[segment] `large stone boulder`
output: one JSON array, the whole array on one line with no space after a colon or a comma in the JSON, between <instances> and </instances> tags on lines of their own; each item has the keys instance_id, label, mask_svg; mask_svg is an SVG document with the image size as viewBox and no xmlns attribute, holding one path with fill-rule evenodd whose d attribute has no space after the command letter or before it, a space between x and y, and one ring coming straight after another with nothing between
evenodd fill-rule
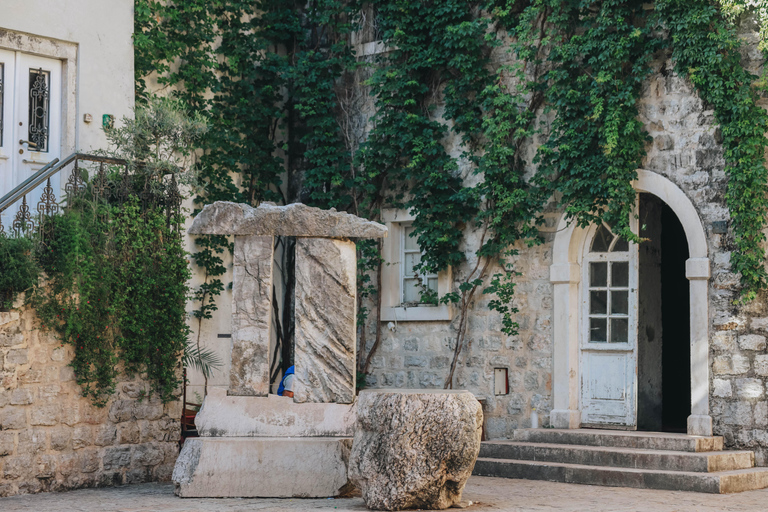
<instances>
[{"instance_id":1,"label":"large stone boulder","mask_svg":"<svg viewBox=\"0 0 768 512\"><path fill-rule=\"evenodd\" d=\"M472 394L466 391L432 390L367 390L360 393L358 400L358 417L349 466L349 477L361 490L367 507L376 510L400 510L408 508L445 509L460 502L463 489L472 471L479 453L483 418L480 404Z\"/></svg>"}]
</instances>

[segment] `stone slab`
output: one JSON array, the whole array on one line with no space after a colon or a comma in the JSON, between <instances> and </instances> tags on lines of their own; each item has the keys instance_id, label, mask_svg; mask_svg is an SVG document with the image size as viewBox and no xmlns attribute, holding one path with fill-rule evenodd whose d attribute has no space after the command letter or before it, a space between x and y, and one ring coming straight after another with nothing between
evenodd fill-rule
<instances>
[{"instance_id":1,"label":"stone slab","mask_svg":"<svg viewBox=\"0 0 768 512\"><path fill-rule=\"evenodd\" d=\"M269 353L272 306L273 236L236 236L234 243L233 268L233 291L232 344L229 394L233 395L266 396L269 391Z\"/></svg>"},{"instance_id":2,"label":"stone slab","mask_svg":"<svg viewBox=\"0 0 768 512\"><path fill-rule=\"evenodd\" d=\"M334 209L324 210L298 203L281 206L266 202L262 203L256 208L244 204L222 201L218 201L205 207L196 217L189 231L190 234L245 235L273 235L307 237L342 238L386 238L388 229L381 224L363 219L344 212L338 212Z\"/></svg>"},{"instance_id":3,"label":"stone slab","mask_svg":"<svg viewBox=\"0 0 768 512\"><path fill-rule=\"evenodd\" d=\"M352 403L355 397L356 351L356 246L351 241L314 238L300 238L296 242L295 342L294 362L295 368L295 379L294 400L299 403L317 402Z\"/></svg>"},{"instance_id":4,"label":"stone slab","mask_svg":"<svg viewBox=\"0 0 768 512\"><path fill-rule=\"evenodd\" d=\"M266 397L228 396L225 390L213 387L206 396L201 409L196 415L195 422L199 435L203 437L252 437L256 436L275 437L350 437L354 435L354 424L356 420L356 409L354 404L313 403L297 404L291 398L272 395Z\"/></svg>"},{"instance_id":5,"label":"stone slab","mask_svg":"<svg viewBox=\"0 0 768 512\"><path fill-rule=\"evenodd\" d=\"M347 483L347 462L352 440L348 438L201 438L187 438L177 460L172 479L176 486L176 493L181 497L303 497L334 497L348 493L352 489Z\"/></svg>"}]
</instances>

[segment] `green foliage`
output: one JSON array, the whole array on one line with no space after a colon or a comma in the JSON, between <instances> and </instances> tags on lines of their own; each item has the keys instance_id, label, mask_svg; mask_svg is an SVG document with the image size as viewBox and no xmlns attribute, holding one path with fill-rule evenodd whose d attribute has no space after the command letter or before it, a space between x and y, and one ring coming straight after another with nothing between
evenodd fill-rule
<instances>
[{"instance_id":1,"label":"green foliage","mask_svg":"<svg viewBox=\"0 0 768 512\"><path fill-rule=\"evenodd\" d=\"M35 245L31 239L23 237L12 238L0 233L0 309L10 309L19 294L35 286L38 280L40 270L34 255Z\"/></svg>"},{"instance_id":2,"label":"green foliage","mask_svg":"<svg viewBox=\"0 0 768 512\"><path fill-rule=\"evenodd\" d=\"M725 21L716 7L704 0L682 3L670 0L658 0L656 7L669 30L677 72L688 76L705 102L712 106L722 134L728 180L725 198L732 218L732 228L736 250L731 253L731 266L733 271L741 274L742 300L747 301L754 299L758 291L767 287L764 249L767 208L768 172L765 167L766 133L768 129L768 115L762 106L758 105L759 93L753 86L755 79L741 64L740 43L733 26Z\"/></svg>"},{"instance_id":3,"label":"green foliage","mask_svg":"<svg viewBox=\"0 0 768 512\"><path fill-rule=\"evenodd\" d=\"M49 277L47 285L36 290L32 300L44 328L56 330L61 342L74 347L73 369L84 394L98 405L104 405L113 392L120 365L128 373L144 373L162 400L171 400L180 383L178 364L188 337L185 307L189 274L182 240L176 227L182 219L177 216L169 223L163 208L142 209L137 195L131 195L123 205L82 201L69 207L64 214L53 218L53 238L49 241L41 264Z\"/></svg>"},{"instance_id":4,"label":"green foliage","mask_svg":"<svg viewBox=\"0 0 768 512\"><path fill-rule=\"evenodd\" d=\"M266 0L208 2L201 0L165 4L136 0L137 23L136 46L137 91L141 92L145 75L156 69L161 84L170 85L210 121L211 128L200 144L204 192L197 198L200 204L222 199L257 204L263 200L302 201L325 208L334 207L376 220L382 207L403 207L415 214L414 233L423 252L421 270L434 272L466 263L468 254L475 263L454 290L439 298L424 293L421 300L460 303L464 315L492 260L503 268L483 291L497 295L491 307L503 314L505 332L515 332L511 302L516 274L504 261L521 246L539 243L537 225L544 207L559 207L580 226L607 221L627 240L641 241L629 228L636 193L631 184L642 161L649 138L638 118L637 101L657 51L670 47L679 73L689 76L704 100L713 106L723 134L729 180L726 201L731 212L736 248L732 257L733 270L741 273L745 300L765 286L763 243L766 179L764 161L766 115L757 103L754 79L741 65L733 21L747 10L743 3L719 0L720 7L705 0L659 0L653 9L639 0L535 1L486 0L481 2L380 0L373 3L383 44L390 49L369 63L352 55L350 34L365 5L345 0L288 1ZM203 320L216 308L213 299L223 289L221 252L229 248L225 239L201 239L195 260L206 269L206 282L194 295L201 305L194 315ZM339 92L351 90L362 71L371 71L365 83L376 106L367 138L359 147L347 131L350 119L364 113L349 110ZM382 260L370 246L361 245L358 286L365 297L375 288L368 275ZM506 44L514 54L513 64L494 65L489 55ZM520 148L543 138L531 167ZM481 233L478 247L467 247L467 232ZM287 169L288 195L282 198L280 176ZM359 321L363 323L368 312L361 308Z\"/></svg>"}]
</instances>

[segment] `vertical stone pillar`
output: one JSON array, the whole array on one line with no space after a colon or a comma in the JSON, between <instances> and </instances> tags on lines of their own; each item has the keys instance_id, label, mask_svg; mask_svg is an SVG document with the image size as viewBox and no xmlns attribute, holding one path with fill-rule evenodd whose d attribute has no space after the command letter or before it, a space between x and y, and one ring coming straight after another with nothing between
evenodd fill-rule
<instances>
[{"instance_id":1,"label":"vertical stone pillar","mask_svg":"<svg viewBox=\"0 0 768 512\"><path fill-rule=\"evenodd\" d=\"M581 424L581 416L579 408L580 391L579 374L578 316L571 313L576 310L579 302L578 285L580 278L580 265L569 263L557 263L550 266L550 281L554 286L553 294L554 300L554 329L553 334L554 342L552 375L553 381L553 409L550 414L550 423L554 428L569 429L578 429Z\"/></svg>"},{"instance_id":2,"label":"vertical stone pillar","mask_svg":"<svg viewBox=\"0 0 768 512\"><path fill-rule=\"evenodd\" d=\"M296 243L295 342L294 362L296 383L294 393L294 402L320 402L351 403L355 397L356 357L356 258L355 245L352 241L324 238L299 238Z\"/></svg>"},{"instance_id":3,"label":"vertical stone pillar","mask_svg":"<svg viewBox=\"0 0 768 512\"><path fill-rule=\"evenodd\" d=\"M713 425L712 418L709 413L709 364L709 303L708 296L710 272L710 263L708 258L691 258L686 261L686 276L689 280L690 290L690 318L691 396L691 414L688 418L687 425L687 431L688 435L712 436L713 432Z\"/></svg>"},{"instance_id":4,"label":"vertical stone pillar","mask_svg":"<svg viewBox=\"0 0 768 512\"><path fill-rule=\"evenodd\" d=\"M271 317L272 312L273 236L249 236L235 236L234 246L232 344L229 395L246 396L267 396L269 392L269 352Z\"/></svg>"}]
</instances>

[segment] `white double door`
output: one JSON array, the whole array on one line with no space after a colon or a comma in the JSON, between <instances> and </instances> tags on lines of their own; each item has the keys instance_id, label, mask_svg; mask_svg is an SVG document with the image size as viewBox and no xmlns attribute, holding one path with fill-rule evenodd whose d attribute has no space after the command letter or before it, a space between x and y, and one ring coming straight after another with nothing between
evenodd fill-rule
<instances>
[{"instance_id":1,"label":"white double door","mask_svg":"<svg viewBox=\"0 0 768 512\"><path fill-rule=\"evenodd\" d=\"M62 64L60 60L45 58L15 51L0 50L0 197L5 195L49 162L61 156L61 84ZM6 233L12 229L15 215L21 206L20 201L0 215ZM38 203L43 192L44 183L27 196L27 205L32 216L37 214ZM57 175L50 181L57 200L61 199L60 179Z\"/></svg>"},{"instance_id":2,"label":"white double door","mask_svg":"<svg viewBox=\"0 0 768 512\"><path fill-rule=\"evenodd\" d=\"M637 427L638 295L638 246L623 240L610 231L610 227L604 224L593 229L584 252L582 270L582 305L580 355L582 426L610 426L632 429ZM637 219L633 217L630 223L633 232L637 233Z\"/></svg>"}]
</instances>

